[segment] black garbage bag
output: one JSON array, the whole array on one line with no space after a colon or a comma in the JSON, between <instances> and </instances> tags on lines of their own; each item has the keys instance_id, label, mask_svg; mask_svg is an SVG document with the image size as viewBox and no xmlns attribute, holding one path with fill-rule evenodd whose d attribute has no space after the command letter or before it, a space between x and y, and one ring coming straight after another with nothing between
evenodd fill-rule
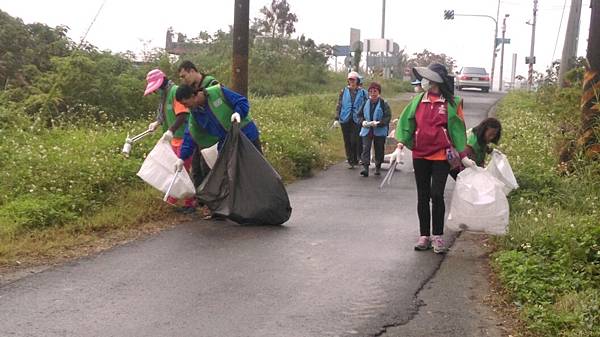
<instances>
[{"instance_id":1,"label":"black garbage bag","mask_svg":"<svg viewBox=\"0 0 600 337\"><path fill-rule=\"evenodd\" d=\"M226 217L240 224L265 225L280 225L287 221L291 215L292 208L284 185L280 176L246 136L241 132L238 124L234 122L215 163L209 174L199 188L197 194L198 200L205 204L215 214Z\"/></svg>"}]
</instances>

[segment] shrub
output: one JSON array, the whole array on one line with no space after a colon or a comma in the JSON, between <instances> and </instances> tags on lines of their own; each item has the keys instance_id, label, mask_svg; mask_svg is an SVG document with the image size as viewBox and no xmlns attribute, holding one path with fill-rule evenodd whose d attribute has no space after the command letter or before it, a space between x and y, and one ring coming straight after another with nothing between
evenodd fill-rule
<instances>
[{"instance_id":1,"label":"shrub","mask_svg":"<svg viewBox=\"0 0 600 337\"><path fill-rule=\"evenodd\" d=\"M511 215L508 235L497 240L499 249L495 254L494 262L500 278L511 293L522 314L532 331L542 336L600 336L598 309L600 305L600 215L598 209L600 198L599 163L579 158L575 159L576 171L572 174L563 176L558 169L558 144L568 140L578 123L578 93L573 89L563 89L547 86L536 93L512 92L502 102L497 114L503 123L503 139L502 148L509 158L520 185L519 189L509 197Z\"/></svg>"}]
</instances>

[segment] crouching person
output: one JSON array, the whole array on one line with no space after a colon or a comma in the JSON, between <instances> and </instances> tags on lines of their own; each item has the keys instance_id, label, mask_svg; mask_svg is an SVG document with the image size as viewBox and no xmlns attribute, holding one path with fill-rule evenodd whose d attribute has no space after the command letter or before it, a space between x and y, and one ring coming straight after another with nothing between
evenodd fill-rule
<instances>
[{"instance_id":1,"label":"crouching person","mask_svg":"<svg viewBox=\"0 0 600 337\"><path fill-rule=\"evenodd\" d=\"M259 130L250 115L248 98L218 84L210 87L197 90L188 85L182 85L177 89L176 98L190 109L189 125L185 132L182 148L176 167L177 171L183 167L183 163L193 152L197 145L203 148L211 146L217 143L220 151L233 122L239 123L241 130L254 145L258 151L262 153Z\"/></svg>"}]
</instances>

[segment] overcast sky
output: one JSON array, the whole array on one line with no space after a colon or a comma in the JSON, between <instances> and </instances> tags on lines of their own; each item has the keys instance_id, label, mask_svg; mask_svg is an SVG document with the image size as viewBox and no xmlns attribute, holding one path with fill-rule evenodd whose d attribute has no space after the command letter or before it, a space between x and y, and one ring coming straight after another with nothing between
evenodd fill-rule
<instances>
[{"instance_id":1,"label":"overcast sky","mask_svg":"<svg viewBox=\"0 0 600 337\"><path fill-rule=\"evenodd\" d=\"M206 1L105 0L72 1L62 0L44 1L22 0L0 0L0 9L22 19L26 23L41 22L50 26L65 25L70 28L69 36L76 41L80 40L101 5L105 4L87 37L88 41L102 49L109 49L115 52L130 50L138 52L144 48L144 41L151 47L164 47L166 31L169 26L189 37L197 36L199 31L213 32L219 29L225 29L233 23L233 0ZM416 1L387 0L385 37L392 39L410 54L427 49L437 53L444 53L455 58L460 66L482 66L489 70L491 65L494 24L489 18L467 17L457 17L452 21L443 21L443 10L452 9L458 14L481 14L496 17L497 0L438 0ZM299 20L296 26L296 35L304 34L319 43L338 44L349 44L349 32L351 27L361 29L361 38L379 38L381 33L381 0L288 0L292 11L297 14ZM544 71L551 62L561 56L569 9L570 0L539 0L535 50L537 59L536 70ZM499 34L504 13L508 13L506 37L512 39L505 49L504 79L510 79L512 53L518 54L517 74L527 75L527 67L523 59L529 55L531 39L531 27L525 23L532 18L533 0L501 0ZM590 15L589 0L583 0L578 55L585 55L586 51ZM256 17L263 6L270 4L271 0L250 0L250 18ZM565 2L566 6L560 34L559 28Z\"/></svg>"}]
</instances>

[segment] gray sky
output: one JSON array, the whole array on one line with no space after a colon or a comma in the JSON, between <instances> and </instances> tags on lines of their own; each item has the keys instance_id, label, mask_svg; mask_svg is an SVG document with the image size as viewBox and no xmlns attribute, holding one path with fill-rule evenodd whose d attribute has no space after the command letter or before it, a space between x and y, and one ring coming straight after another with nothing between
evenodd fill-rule
<instances>
[{"instance_id":1,"label":"gray sky","mask_svg":"<svg viewBox=\"0 0 600 337\"><path fill-rule=\"evenodd\" d=\"M494 30L494 22L488 18L466 17L457 17L452 21L443 21L443 9L453 9L458 14L483 14L496 17L497 0L437 0L415 1L387 0L386 38L391 38L410 54L427 49L437 53L444 53L455 58L460 66L482 66L490 71ZM88 41L102 49L109 49L115 52L130 50L138 52L144 49L144 41L148 47L164 47L166 30L169 26L191 38L203 30L213 33L220 28L225 30L233 21L233 0L204 1L110 0L106 0L104 7L87 36ZM348 44L350 27L361 29L361 38L379 38L381 33L381 0L288 0L292 10L299 18L296 35L304 34L319 43L338 44ZM71 28L69 36L77 42L81 38L104 0L72 1L62 0L44 1L22 0L0 0L0 9L13 16L22 18L25 23L41 22L51 26L63 24ZM554 52L554 59L560 58L569 10L570 0L539 0L538 23L536 34L536 70L544 71L551 62ZM517 74L527 75L527 67L523 60L530 52L531 26L524 23L532 18L533 0L501 0L499 31L504 13L509 13L506 37L512 39L505 49L504 79L510 80L512 53L518 53ZM590 15L589 0L583 0L578 55L585 55L586 51ZM250 0L250 18L258 16L260 8L269 4L271 0ZM563 7L566 2L566 8L555 54L555 47ZM499 69L499 58L495 69Z\"/></svg>"}]
</instances>

